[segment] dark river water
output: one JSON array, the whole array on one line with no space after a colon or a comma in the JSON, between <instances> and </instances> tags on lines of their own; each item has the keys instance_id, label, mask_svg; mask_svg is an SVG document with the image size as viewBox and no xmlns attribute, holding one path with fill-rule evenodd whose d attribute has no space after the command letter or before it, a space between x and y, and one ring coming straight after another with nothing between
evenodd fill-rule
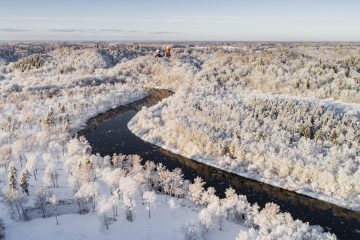
<instances>
[{"instance_id":1,"label":"dark river water","mask_svg":"<svg viewBox=\"0 0 360 240\"><path fill-rule=\"evenodd\" d=\"M199 176L206 181L207 185L215 188L218 196L223 197L226 189L230 186L236 190L238 194L246 195L249 202L253 203L257 202L262 208L268 202L273 202L279 205L282 211L290 212L294 219L299 219L312 225L320 225L326 230L336 234L339 239L360 239L360 213L356 212L328 203L309 197L249 179L217 169L181 156L153 145L142 140L136 136L127 128L127 124L136 113L144 106L150 106L171 95L171 91L151 89L149 96L139 101L122 106L99 115L89 120L85 128L78 133L85 136L92 147L92 153L99 153L103 156L115 153L130 154L137 154L141 156L144 161L149 160L155 163L161 163L171 170L178 167L182 169L185 179L192 180L197 176Z\"/></svg>"}]
</instances>

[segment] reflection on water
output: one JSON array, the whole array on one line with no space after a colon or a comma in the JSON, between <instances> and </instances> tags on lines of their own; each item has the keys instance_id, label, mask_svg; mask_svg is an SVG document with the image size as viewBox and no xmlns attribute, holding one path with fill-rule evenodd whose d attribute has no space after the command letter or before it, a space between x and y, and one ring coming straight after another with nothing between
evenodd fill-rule
<instances>
[{"instance_id":1,"label":"reflection on water","mask_svg":"<svg viewBox=\"0 0 360 240\"><path fill-rule=\"evenodd\" d=\"M360 213L349 210L309 197L252 180L230 173L215 168L186 158L160 148L144 141L132 134L127 125L130 119L144 106L150 106L155 104L162 99L171 95L171 91L150 89L150 96L138 101L109 111L89 120L86 127L78 133L84 135L87 139L92 147L94 153L99 153L103 156L115 153L130 154L139 154L145 161L150 160L156 163L162 162L168 169L181 168L186 179L193 180L196 176L200 176L207 182L207 186L211 186L215 188L219 196L223 196L226 189L230 186L236 190L238 194L243 194L247 196L249 202L253 203L257 202L261 206L268 202L272 202L276 203L280 206L282 211L286 211L291 213L293 217L312 224L316 224L322 226L327 230L336 234L339 239L360 239Z\"/></svg>"}]
</instances>

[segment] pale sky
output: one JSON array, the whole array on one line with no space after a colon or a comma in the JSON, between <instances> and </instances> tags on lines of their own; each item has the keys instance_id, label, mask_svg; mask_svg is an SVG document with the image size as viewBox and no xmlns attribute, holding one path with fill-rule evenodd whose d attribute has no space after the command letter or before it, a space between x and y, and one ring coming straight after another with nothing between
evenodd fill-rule
<instances>
[{"instance_id":1,"label":"pale sky","mask_svg":"<svg viewBox=\"0 0 360 240\"><path fill-rule=\"evenodd\" d=\"M152 0L133 0L127 1L115 0L0 0L0 40L166 40L247 41L360 41L360 0L260 0L220 0L216 1L210 0L180 0L174 1Z\"/></svg>"}]
</instances>

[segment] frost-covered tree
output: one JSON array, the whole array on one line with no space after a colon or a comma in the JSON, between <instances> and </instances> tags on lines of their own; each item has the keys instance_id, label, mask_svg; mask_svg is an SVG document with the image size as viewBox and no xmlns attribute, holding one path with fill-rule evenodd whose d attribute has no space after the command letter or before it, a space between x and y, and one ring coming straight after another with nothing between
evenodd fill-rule
<instances>
[{"instance_id":1,"label":"frost-covered tree","mask_svg":"<svg viewBox=\"0 0 360 240\"><path fill-rule=\"evenodd\" d=\"M96 205L96 198L99 193L99 186L97 181L96 183L96 175L94 161L97 156L90 156L87 151L83 152L74 153L73 157L76 156L75 161L71 165L76 168L72 170L72 174L69 179L74 190L76 199L79 206L79 213L86 212L88 211L88 204L90 203L92 211L95 211ZM86 146L87 143L84 141L82 142L76 141L74 145L78 144L78 148L83 145Z\"/></svg>"},{"instance_id":2,"label":"frost-covered tree","mask_svg":"<svg viewBox=\"0 0 360 240\"><path fill-rule=\"evenodd\" d=\"M101 198L98 200L98 204L99 206L97 211L99 215L100 219L101 222L104 227L106 227L106 229L109 229L109 226L114 219L112 219L108 216L111 208L112 208L112 204L108 199L104 197L105 198Z\"/></svg>"},{"instance_id":3,"label":"frost-covered tree","mask_svg":"<svg viewBox=\"0 0 360 240\"><path fill-rule=\"evenodd\" d=\"M210 203L208 207L213 206L215 214L218 220L219 230L222 231L223 229L223 223L227 216L228 211L227 206L225 203L226 199L218 199L220 200L216 200L211 203Z\"/></svg>"},{"instance_id":4,"label":"frost-covered tree","mask_svg":"<svg viewBox=\"0 0 360 240\"><path fill-rule=\"evenodd\" d=\"M260 209L259 205L256 203L252 205L249 210L246 217L245 224L245 225L250 227L255 226L257 226L255 222L256 217L259 213L259 209Z\"/></svg>"},{"instance_id":5,"label":"frost-covered tree","mask_svg":"<svg viewBox=\"0 0 360 240\"><path fill-rule=\"evenodd\" d=\"M162 175L163 177L162 176L163 180L165 175L166 176L167 175L163 173L167 171L168 171L162 163L158 163L157 165L156 163L156 174L153 179L154 183L154 186L155 190L160 191L164 191L164 184L167 184L163 182L160 176Z\"/></svg>"},{"instance_id":6,"label":"frost-covered tree","mask_svg":"<svg viewBox=\"0 0 360 240\"><path fill-rule=\"evenodd\" d=\"M204 187L205 183L200 177L196 177L194 180L194 183L189 186L189 200L193 201L196 204L203 204L202 199L202 198L204 191Z\"/></svg>"},{"instance_id":7,"label":"frost-covered tree","mask_svg":"<svg viewBox=\"0 0 360 240\"><path fill-rule=\"evenodd\" d=\"M24 168L21 173L20 180L19 184L23 192L27 194L29 197L29 188L28 190L29 184L29 174L26 168Z\"/></svg>"},{"instance_id":8,"label":"frost-covered tree","mask_svg":"<svg viewBox=\"0 0 360 240\"><path fill-rule=\"evenodd\" d=\"M16 165L12 163L9 168L8 171L8 183L9 187L10 187L15 190L17 189L17 170L15 166Z\"/></svg>"},{"instance_id":9,"label":"frost-covered tree","mask_svg":"<svg viewBox=\"0 0 360 240\"><path fill-rule=\"evenodd\" d=\"M171 171L168 170L164 168L164 169L159 168L158 173L161 189L166 195L171 195L171 181L172 183L171 175Z\"/></svg>"},{"instance_id":10,"label":"frost-covered tree","mask_svg":"<svg viewBox=\"0 0 360 240\"><path fill-rule=\"evenodd\" d=\"M155 172L156 166L152 161L146 161L144 165L144 175L145 183L147 184L147 188L150 189L157 189L157 186L154 185L157 183L156 179L157 173Z\"/></svg>"},{"instance_id":11,"label":"frost-covered tree","mask_svg":"<svg viewBox=\"0 0 360 240\"><path fill-rule=\"evenodd\" d=\"M11 217L15 218L17 212L17 219L20 220L27 221L28 219L28 215L26 210L24 207L24 203L26 203L27 199L25 195L20 191L17 189L15 189L9 185L4 187L2 191L5 203L8 205L10 211Z\"/></svg>"},{"instance_id":12,"label":"frost-covered tree","mask_svg":"<svg viewBox=\"0 0 360 240\"><path fill-rule=\"evenodd\" d=\"M85 138L79 137L81 138L74 138L70 140L67 144L68 154L69 156L73 155L82 154L86 153L88 149L89 148L85 147L87 144L87 142Z\"/></svg>"},{"instance_id":13,"label":"frost-covered tree","mask_svg":"<svg viewBox=\"0 0 360 240\"><path fill-rule=\"evenodd\" d=\"M245 221L245 217L251 206L247 200L246 196L242 195L237 195L234 189L230 188L227 188L225 192L225 197L223 200L223 204L226 209L227 213L226 214L227 218L238 223L244 222Z\"/></svg>"},{"instance_id":14,"label":"frost-covered tree","mask_svg":"<svg viewBox=\"0 0 360 240\"><path fill-rule=\"evenodd\" d=\"M156 200L156 195L154 191L145 191L143 194L143 201L145 204L148 211L148 216L150 219L151 209L153 209L156 203L155 204Z\"/></svg>"},{"instance_id":15,"label":"frost-covered tree","mask_svg":"<svg viewBox=\"0 0 360 240\"><path fill-rule=\"evenodd\" d=\"M118 154L118 155L114 153L111 159L111 163L113 167L117 168L121 168L125 170L126 170L125 162L126 160L126 156L121 154Z\"/></svg>"},{"instance_id":16,"label":"frost-covered tree","mask_svg":"<svg viewBox=\"0 0 360 240\"><path fill-rule=\"evenodd\" d=\"M122 169L118 168L113 169L108 167L102 170L102 178L108 186L111 193L113 195L118 188L119 186L119 180L120 178L125 176L125 172Z\"/></svg>"},{"instance_id":17,"label":"frost-covered tree","mask_svg":"<svg viewBox=\"0 0 360 240\"><path fill-rule=\"evenodd\" d=\"M58 214L57 203L57 199L55 195L53 194L49 199L49 201L52 207L55 214L56 221L56 225L60 224L59 223L58 220Z\"/></svg>"},{"instance_id":18,"label":"frost-covered tree","mask_svg":"<svg viewBox=\"0 0 360 240\"><path fill-rule=\"evenodd\" d=\"M182 226L182 231L184 235L184 240L197 240L198 238L198 231L196 225L193 223L187 223Z\"/></svg>"},{"instance_id":19,"label":"frost-covered tree","mask_svg":"<svg viewBox=\"0 0 360 240\"><path fill-rule=\"evenodd\" d=\"M108 197L108 201L111 205L113 216L113 220L115 221L118 216L118 207L121 203L121 198L119 198L119 195L113 195Z\"/></svg>"},{"instance_id":20,"label":"frost-covered tree","mask_svg":"<svg viewBox=\"0 0 360 240\"><path fill-rule=\"evenodd\" d=\"M237 221L236 216L237 218L237 215L236 206L239 199L239 197L236 193L234 189L230 188L227 188L225 192L225 197L223 203L226 207L227 211L227 216L231 219L235 221Z\"/></svg>"},{"instance_id":21,"label":"frost-covered tree","mask_svg":"<svg viewBox=\"0 0 360 240\"><path fill-rule=\"evenodd\" d=\"M128 159L131 163L131 168L129 171L129 175L137 182L138 186L139 193L142 194L147 190L147 184L145 181L144 169L142 163L141 165L142 160L140 156L138 155L132 155L128 156Z\"/></svg>"},{"instance_id":22,"label":"frost-covered tree","mask_svg":"<svg viewBox=\"0 0 360 240\"><path fill-rule=\"evenodd\" d=\"M90 202L92 211L94 212L96 207L96 198L98 195L100 190L97 182L91 182L87 183L84 183L77 192L76 191L75 198L79 201L85 201L83 204Z\"/></svg>"},{"instance_id":23,"label":"frost-covered tree","mask_svg":"<svg viewBox=\"0 0 360 240\"><path fill-rule=\"evenodd\" d=\"M184 182L182 170L179 168L175 168L171 173L171 179L169 185L169 194L178 198L184 195L184 190L183 188Z\"/></svg>"},{"instance_id":24,"label":"frost-covered tree","mask_svg":"<svg viewBox=\"0 0 360 240\"><path fill-rule=\"evenodd\" d=\"M62 147L60 141L56 140L55 140L48 142L48 151L53 159L51 160L55 161L59 161L59 159L61 156L61 149Z\"/></svg>"},{"instance_id":25,"label":"frost-covered tree","mask_svg":"<svg viewBox=\"0 0 360 240\"><path fill-rule=\"evenodd\" d=\"M205 190L207 191L204 191L201 195L200 203L201 202L203 204L209 205L209 204L219 201L219 199L215 194L216 192L214 188L212 187L210 187Z\"/></svg>"},{"instance_id":26,"label":"frost-covered tree","mask_svg":"<svg viewBox=\"0 0 360 240\"><path fill-rule=\"evenodd\" d=\"M35 206L40 208L42 212L42 217L45 218L46 216L47 207L48 195L45 187L39 187L36 191Z\"/></svg>"},{"instance_id":27,"label":"frost-covered tree","mask_svg":"<svg viewBox=\"0 0 360 240\"><path fill-rule=\"evenodd\" d=\"M271 231L274 226L275 225L280 224L275 221L277 221L276 217L279 213L280 211L280 207L277 205L273 203L267 203L264 208L260 211L260 213L256 215L255 220L256 223L260 226L261 226L262 231L267 232Z\"/></svg>"},{"instance_id":28,"label":"frost-covered tree","mask_svg":"<svg viewBox=\"0 0 360 240\"><path fill-rule=\"evenodd\" d=\"M34 178L37 182L38 168L37 157L35 153L30 153L26 155L27 161L25 166L28 171L31 172L34 177Z\"/></svg>"},{"instance_id":29,"label":"frost-covered tree","mask_svg":"<svg viewBox=\"0 0 360 240\"><path fill-rule=\"evenodd\" d=\"M22 154L24 150L24 144L22 140L17 140L13 143L12 147L12 151L15 156L19 159L20 164L21 168L23 163L22 160Z\"/></svg>"},{"instance_id":30,"label":"frost-covered tree","mask_svg":"<svg viewBox=\"0 0 360 240\"><path fill-rule=\"evenodd\" d=\"M80 163L78 167L78 173L83 183L85 183L94 182L96 177L94 164L93 163L92 159L88 158L87 158L80 162Z\"/></svg>"},{"instance_id":31,"label":"frost-covered tree","mask_svg":"<svg viewBox=\"0 0 360 240\"><path fill-rule=\"evenodd\" d=\"M49 161L45 169L44 174L42 179L44 183L48 186L58 187L58 175L59 175L55 165L54 162L50 161Z\"/></svg>"},{"instance_id":32,"label":"frost-covered tree","mask_svg":"<svg viewBox=\"0 0 360 240\"><path fill-rule=\"evenodd\" d=\"M69 135L67 131L61 131L58 136L59 136L59 138L62 144L62 154L64 157L65 153L66 143L69 138Z\"/></svg>"},{"instance_id":33,"label":"frost-covered tree","mask_svg":"<svg viewBox=\"0 0 360 240\"><path fill-rule=\"evenodd\" d=\"M55 113L53 108L51 107L47 115L47 116L44 120L44 122L45 126L50 127L54 126L56 123L56 118Z\"/></svg>"},{"instance_id":34,"label":"frost-covered tree","mask_svg":"<svg viewBox=\"0 0 360 240\"><path fill-rule=\"evenodd\" d=\"M133 210L135 206L136 202L135 201L135 195L137 188L138 190L137 183L130 177L122 177L119 181L119 187L118 191L121 193L123 205L126 210L126 218L129 222L133 221Z\"/></svg>"},{"instance_id":35,"label":"frost-covered tree","mask_svg":"<svg viewBox=\"0 0 360 240\"><path fill-rule=\"evenodd\" d=\"M257 234L255 229L253 228L251 228L251 229L247 231L245 230L241 230L238 235L237 234L236 240L253 240L258 239L258 234Z\"/></svg>"},{"instance_id":36,"label":"frost-covered tree","mask_svg":"<svg viewBox=\"0 0 360 240\"><path fill-rule=\"evenodd\" d=\"M206 239L208 238L208 234L211 229L212 229L214 222L213 218L213 214L210 209L206 208L203 208L199 213L200 224L201 230L202 235L204 239Z\"/></svg>"},{"instance_id":37,"label":"frost-covered tree","mask_svg":"<svg viewBox=\"0 0 360 240\"><path fill-rule=\"evenodd\" d=\"M0 147L0 167L4 167L7 172L7 169L9 162L10 164L10 159L11 149L10 145L6 144L5 144Z\"/></svg>"}]
</instances>

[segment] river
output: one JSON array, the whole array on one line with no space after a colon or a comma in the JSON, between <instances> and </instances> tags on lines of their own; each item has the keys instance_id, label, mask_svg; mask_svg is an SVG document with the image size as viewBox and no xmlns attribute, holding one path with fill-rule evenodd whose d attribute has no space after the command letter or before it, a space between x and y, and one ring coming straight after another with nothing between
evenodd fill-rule
<instances>
[{"instance_id":1,"label":"river","mask_svg":"<svg viewBox=\"0 0 360 240\"><path fill-rule=\"evenodd\" d=\"M319 200L249 179L230 173L221 170L195 161L181 156L144 141L136 136L127 128L127 124L136 113L144 106L152 106L166 97L170 96L172 92L164 90L149 89L149 96L141 100L111 110L88 120L86 127L79 132L79 135L85 136L92 148L92 153L100 153L101 156L109 155L113 155L113 153L134 154L141 156L144 161L150 160L156 163L161 163L169 169L181 168L184 174L185 179L192 180L199 175L206 183L207 187L211 186L215 188L218 196L222 197L227 187L231 187L235 189L238 194L246 195L249 202L253 203L257 202L262 208L268 202L273 202L279 205L282 211L290 212L294 219L299 219L312 225L320 225L326 230L336 234L339 239L360 239L360 213L353 211Z\"/></svg>"}]
</instances>

